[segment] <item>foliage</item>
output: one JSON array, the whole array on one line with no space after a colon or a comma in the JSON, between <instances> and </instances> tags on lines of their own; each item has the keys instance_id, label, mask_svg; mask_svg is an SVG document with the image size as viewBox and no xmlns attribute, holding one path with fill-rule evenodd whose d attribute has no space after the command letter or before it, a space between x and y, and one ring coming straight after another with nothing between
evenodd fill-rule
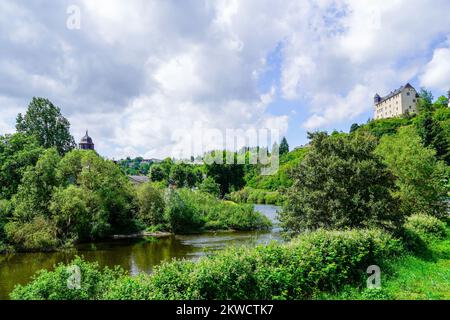
<instances>
[{"instance_id":1,"label":"foliage","mask_svg":"<svg viewBox=\"0 0 450 320\"><path fill-rule=\"evenodd\" d=\"M151 167L149 176L150 176L151 181L156 182L160 182L168 179L168 175L167 177L162 167L158 165L155 165Z\"/></svg>"},{"instance_id":2,"label":"foliage","mask_svg":"<svg viewBox=\"0 0 450 320\"><path fill-rule=\"evenodd\" d=\"M1 200L0 198L0 246L1 248L3 243L4 245L7 241L7 239L6 234L4 228L10 217L13 209L11 205L11 202L7 200ZM2 252L2 249L0 248L0 252Z\"/></svg>"},{"instance_id":3,"label":"foliage","mask_svg":"<svg viewBox=\"0 0 450 320\"><path fill-rule=\"evenodd\" d=\"M262 204L275 205L281 205L283 200L282 195L277 191L270 191L262 189L255 189L248 187L241 189L241 190L230 193L227 198L235 202L240 203Z\"/></svg>"},{"instance_id":4,"label":"foliage","mask_svg":"<svg viewBox=\"0 0 450 320\"><path fill-rule=\"evenodd\" d=\"M283 139L281 141L279 148L279 152L280 156L285 154L289 153L289 145L286 138L284 136Z\"/></svg>"},{"instance_id":5,"label":"foliage","mask_svg":"<svg viewBox=\"0 0 450 320\"><path fill-rule=\"evenodd\" d=\"M417 109L420 113L429 112L433 110L433 97L432 93L424 88L421 88L419 94L419 98L417 102Z\"/></svg>"},{"instance_id":6,"label":"foliage","mask_svg":"<svg viewBox=\"0 0 450 320\"><path fill-rule=\"evenodd\" d=\"M409 125L412 120L408 118L399 117L401 118L395 117L397 118L380 119L371 121L365 125L360 127L359 131L363 131L368 132L378 138L387 135L394 135L400 127Z\"/></svg>"},{"instance_id":7,"label":"foliage","mask_svg":"<svg viewBox=\"0 0 450 320\"><path fill-rule=\"evenodd\" d=\"M19 133L11 135L0 136L0 198L10 199L17 191L23 175L28 166L34 166L43 150L39 145L36 138Z\"/></svg>"},{"instance_id":8,"label":"foliage","mask_svg":"<svg viewBox=\"0 0 450 320\"><path fill-rule=\"evenodd\" d=\"M38 215L26 221L12 221L6 224L5 229L9 242L13 243L17 248L28 251L47 250L52 250L58 246L58 240L56 237L57 230L55 225L48 219L40 215Z\"/></svg>"},{"instance_id":9,"label":"foliage","mask_svg":"<svg viewBox=\"0 0 450 320\"><path fill-rule=\"evenodd\" d=\"M217 161L206 161L205 167L205 171L207 176L212 178L219 184L220 188L220 196L223 197L228 193L233 190L238 190L242 188L245 184L244 175L244 165L238 164L237 157L238 157L237 153L229 153L225 151L217 151L213 152L207 156L211 159L215 159ZM233 159L233 163L230 164L226 157L230 157Z\"/></svg>"},{"instance_id":10,"label":"foliage","mask_svg":"<svg viewBox=\"0 0 450 320\"><path fill-rule=\"evenodd\" d=\"M91 264L76 260L70 264L80 266L83 277L82 290L68 290L66 285L69 274L66 267L61 265L51 272L44 271L38 274L31 283L25 286L17 286L11 295L13 299L155 299L235 300L244 299L258 300L281 299L304 299L322 291L336 292L346 285L359 283L368 265L382 264L384 260L398 255L403 251L399 241L379 230L328 231L321 230L302 235L291 243L283 245L274 243L267 246L259 246L255 248L232 248L196 262L178 261L163 264L154 270L153 274L133 279L123 276L119 271L113 272L108 269L101 272L96 264Z\"/></svg>"},{"instance_id":11,"label":"foliage","mask_svg":"<svg viewBox=\"0 0 450 320\"><path fill-rule=\"evenodd\" d=\"M139 157L132 159L128 157L128 158L121 160L118 161L118 164L124 173L128 175L148 175L150 171L150 169L154 164L154 160L146 160L141 157Z\"/></svg>"},{"instance_id":12,"label":"foliage","mask_svg":"<svg viewBox=\"0 0 450 320\"><path fill-rule=\"evenodd\" d=\"M325 132L310 134L311 142L311 147L303 162L293 170L292 177L295 183L286 193L286 203L280 217L284 230L290 234L296 234L306 230L312 230L320 228L333 229L360 228L377 226L389 229L395 228L402 224L403 216L396 211L396 204L389 191L394 187L394 179L378 156L373 153L377 144L376 138L363 132L351 136L343 134L328 136Z\"/></svg>"},{"instance_id":13,"label":"foliage","mask_svg":"<svg viewBox=\"0 0 450 320\"><path fill-rule=\"evenodd\" d=\"M419 135L420 136L425 147L429 147L433 148L436 152L436 157L441 160L446 161L447 165L450 163L449 144L448 140L443 129L438 121L434 120L432 114L429 112L420 114L415 120L415 124Z\"/></svg>"},{"instance_id":14,"label":"foliage","mask_svg":"<svg viewBox=\"0 0 450 320\"><path fill-rule=\"evenodd\" d=\"M124 271L118 268L112 270L108 268L101 269L97 263L88 263L77 256L70 264L66 266L62 264L57 265L53 271L42 270L35 275L31 283L25 286L18 285L11 294L11 299L32 300L90 300L101 299L106 292L112 288L116 281L122 279L125 275ZM69 288L68 281L73 274L74 267L78 267L81 275L80 289Z\"/></svg>"},{"instance_id":15,"label":"foliage","mask_svg":"<svg viewBox=\"0 0 450 320\"><path fill-rule=\"evenodd\" d=\"M75 143L73 138L70 133L70 123L66 118L62 116L60 109L47 99L34 97L29 105L25 115L18 114L16 128L19 133L24 133L35 136L38 140L41 146L45 148L56 148L61 155L62 155L75 148Z\"/></svg>"},{"instance_id":16,"label":"foliage","mask_svg":"<svg viewBox=\"0 0 450 320\"><path fill-rule=\"evenodd\" d=\"M445 164L436 160L434 150L423 147L419 138L412 128L401 128L397 135L382 138L378 147L376 153L382 156L389 169L396 176L396 184L398 188L394 193L400 200L402 214L410 215L416 213L426 213L440 217L445 214L445 204L443 200L446 195L446 190L443 181L446 175Z\"/></svg>"},{"instance_id":17,"label":"foliage","mask_svg":"<svg viewBox=\"0 0 450 320\"><path fill-rule=\"evenodd\" d=\"M198 189L203 192L206 193L208 193L216 197L219 197L220 193L220 188L219 184L217 184L213 178L209 177L207 177L198 185Z\"/></svg>"},{"instance_id":18,"label":"foliage","mask_svg":"<svg viewBox=\"0 0 450 320\"><path fill-rule=\"evenodd\" d=\"M191 188L201 181L202 177L201 173L194 166L186 164L181 163L179 164L175 164L171 166L169 178L170 182L178 187L182 188L183 187L187 187Z\"/></svg>"},{"instance_id":19,"label":"foliage","mask_svg":"<svg viewBox=\"0 0 450 320\"><path fill-rule=\"evenodd\" d=\"M443 239L447 236L447 232L445 223L436 218L436 217L424 214L416 214L409 217L408 218L405 224L405 229L409 232L413 233L419 237L423 240L438 239Z\"/></svg>"},{"instance_id":20,"label":"foliage","mask_svg":"<svg viewBox=\"0 0 450 320\"><path fill-rule=\"evenodd\" d=\"M381 275L382 289L365 289L361 290L364 286L359 287L351 286L346 287L336 294L318 295L318 299L343 299L350 300L371 299L418 300L448 300L450 297L450 283L448 280L450 277L450 238L448 235L445 240L441 240L434 238L429 238L426 243L421 244L425 246L424 250L428 253L425 257L414 252L410 252L397 258L385 261ZM450 235L450 231L447 226L447 234Z\"/></svg>"},{"instance_id":21,"label":"foliage","mask_svg":"<svg viewBox=\"0 0 450 320\"><path fill-rule=\"evenodd\" d=\"M259 212L254 212L252 205L240 205L230 202L219 200L215 197L207 193L185 189L169 190L166 201L165 219L169 226L170 230L176 233L185 233L196 232L204 230L256 230L269 228L271 224L269 220Z\"/></svg>"},{"instance_id":22,"label":"foliage","mask_svg":"<svg viewBox=\"0 0 450 320\"><path fill-rule=\"evenodd\" d=\"M72 185L72 184L81 188L90 194L89 209L91 213L91 237L96 238L103 237L112 233L121 233L131 231L134 229L133 221L136 209L135 194L132 186L127 178L113 162L102 158L93 151L79 150L73 150L62 159L58 166L59 184L65 187Z\"/></svg>"},{"instance_id":23,"label":"foliage","mask_svg":"<svg viewBox=\"0 0 450 320\"><path fill-rule=\"evenodd\" d=\"M184 200L180 195L179 191L169 190L167 197L166 206L164 214L164 217L168 224L171 231L175 233L183 233L190 232L198 230L203 226L205 222L196 212L191 202L184 201Z\"/></svg>"},{"instance_id":24,"label":"foliage","mask_svg":"<svg viewBox=\"0 0 450 320\"><path fill-rule=\"evenodd\" d=\"M350 129L349 133L353 133L357 131L359 128L360 127L358 123L353 123L350 128Z\"/></svg>"},{"instance_id":25,"label":"foliage","mask_svg":"<svg viewBox=\"0 0 450 320\"><path fill-rule=\"evenodd\" d=\"M91 235L91 212L89 206L91 201L89 193L86 190L74 185L71 185L66 188L57 188L53 193L51 202L49 208L52 220L55 224L57 229L57 237L64 243L77 241L79 239L83 240L88 239Z\"/></svg>"},{"instance_id":26,"label":"foliage","mask_svg":"<svg viewBox=\"0 0 450 320\"><path fill-rule=\"evenodd\" d=\"M68 153L61 159L55 148L45 151L34 166L27 167L17 193L12 200L12 214L8 219L6 227L9 242L23 250L51 249L63 245L79 241L104 237L114 232L127 232L135 229L134 217L136 204L134 191L127 178L113 162L102 159L94 151L74 150Z\"/></svg>"},{"instance_id":27,"label":"foliage","mask_svg":"<svg viewBox=\"0 0 450 320\"><path fill-rule=\"evenodd\" d=\"M164 216L164 211L165 207L164 196L161 190L157 189L152 183L146 183L138 187L137 192L137 200L139 205L138 218L142 221L147 225L157 225L165 223Z\"/></svg>"},{"instance_id":28,"label":"foliage","mask_svg":"<svg viewBox=\"0 0 450 320\"><path fill-rule=\"evenodd\" d=\"M44 217L48 218L49 214L48 210L53 190L53 188L57 185L56 168L60 160L60 157L55 149L47 149L41 156L34 167L28 167L24 174L17 193L13 198L13 205L15 209L13 215L13 219L19 223L22 222L29 222L35 217L40 215Z\"/></svg>"},{"instance_id":29,"label":"foliage","mask_svg":"<svg viewBox=\"0 0 450 320\"><path fill-rule=\"evenodd\" d=\"M291 186L292 184L292 179L290 178L290 174L293 168L300 164L308 151L308 148L297 148L290 152L281 156L279 160L280 164L278 171L272 175L260 175L260 169L256 165L246 169L247 171L245 178L246 182L246 187L250 187L254 189L261 189L273 191L280 191ZM256 172L252 171L257 168Z\"/></svg>"}]
</instances>

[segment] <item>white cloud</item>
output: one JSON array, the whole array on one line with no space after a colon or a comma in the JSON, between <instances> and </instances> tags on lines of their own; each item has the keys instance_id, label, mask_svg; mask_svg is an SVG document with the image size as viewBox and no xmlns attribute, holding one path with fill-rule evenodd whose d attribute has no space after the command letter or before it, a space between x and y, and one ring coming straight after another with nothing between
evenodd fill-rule
<instances>
[{"instance_id":1,"label":"white cloud","mask_svg":"<svg viewBox=\"0 0 450 320\"><path fill-rule=\"evenodd\" d=\"M423 72L420 77L421 85L430 88L437 89L443 91L450 89L450 47L444 47L435 49L431 60L424 68ZM450 45L450 39L446 42Z\"/></svg>"},{"instance_id":2,"label":"white cloud","mask_svg":"<svg viewBox=\"0 0 450 320\"><path fill-rule=\"evenodd\" d=\"M190 130L199 120L205 127L221 129L248 129L268 126L280 129L284 135L288 128L288 115L269 113L269 107L283 97L301 108L285 111L292 117L306 116L305 122L297 125L307 129L316 129L348 121L371 111L372 94L386 92L418 76L424 84L441 89L448 80L448 46L436 49L431 60L430 55L437 40L450 34L450 3L445 0L436 0L433 5L421 0L395 0L390 2L350 0L288 0L275 4L270 0L227 1L223 0L186 1L108 0L74 0L33 2L5 0L0 3L0 97L0 108L9 110L0 114L0 131L12 130L17 109L9 106L5 98L23 108L33 96L45 96L60 106L71 121L73 134L78 138L88 127L101 154L117 158L129 155L164 156L186 143L172 139L175 129ZM268 65L267 58L276 48L280 48L280 78L268 81L272 87L266 92L260 89L259 83L273 66ZM66 28L66 7L72 3L81 7L81 29L73 32Z\"/></svg>"}]
</instances>

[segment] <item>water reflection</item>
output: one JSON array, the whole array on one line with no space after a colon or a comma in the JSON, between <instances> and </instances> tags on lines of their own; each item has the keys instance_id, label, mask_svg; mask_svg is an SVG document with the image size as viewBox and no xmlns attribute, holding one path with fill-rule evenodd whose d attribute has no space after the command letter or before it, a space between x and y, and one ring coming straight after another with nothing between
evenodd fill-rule
<instances>
[{"instance_id":1,"label":"water reflection","mask_svg":"<svg viewBox=\"0 0 450 320\"><path fill-rule=\"evenodd\" d=\"M26 284L38 269L50 269L57 263L68 263L77 255L83 256L87 261L96 261L102 266L109 266L120 265L134 275L142 272L150 273L154 267L164 261L169 261L173 259L196 259L208 253L223 249L228 246L238 245L253 246L259 244L266 244L272 241L281 241L280 231L276 219L278 207L258 205L255 209L265 214L274 222L274 229L269 232L220 232L191 235L177 236L151 241L142 239L130 240L131 239L79 245L76 249L64 252L44 253L20 253L0 256L0 299L7 299L9 293L16 284Z\"/></svg>"}]
</instances>

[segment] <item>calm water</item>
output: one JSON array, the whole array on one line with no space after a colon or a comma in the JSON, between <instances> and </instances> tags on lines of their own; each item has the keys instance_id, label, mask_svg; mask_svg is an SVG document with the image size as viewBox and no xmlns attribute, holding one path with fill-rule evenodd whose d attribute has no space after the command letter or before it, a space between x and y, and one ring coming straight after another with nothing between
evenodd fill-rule
<instances>
[{"instance_id":1,"label":"calm water","mask_svg":"<svg viewBox=\"0 0 450 320\"><path fill-rule=\"evenodd\" d=\"M278 207L261 205L256 205L255 209L269 217L274 223L274 229L269 232L222 232L183 236L176 236L151 242L142 239L136 240L117 240L106 242L80 245L76 249L65 252L43 253L21 253L6 255L0 255L0 300L8 299L9 294L16 284L25 284L29 282L30 278L38 269L50 269L56 264L61 262L68 263L76 255L82 256L89 261L96 261L102 266L109 266L120 265L134 275L142 272L150 273L154 266L174 258L196 259L208 253L233 245L247 245L266 244L272 240L281 241L280 230L277 225L276 219Z\"/></svg>"}]
</instances>

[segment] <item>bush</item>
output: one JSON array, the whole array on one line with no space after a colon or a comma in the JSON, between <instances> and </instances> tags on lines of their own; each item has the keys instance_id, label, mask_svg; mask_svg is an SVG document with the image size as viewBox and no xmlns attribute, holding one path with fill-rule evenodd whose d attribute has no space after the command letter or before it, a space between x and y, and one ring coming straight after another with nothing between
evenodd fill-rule
<instances>
[{"instance_id":1,"label":"bush","mask_svg":"<svg viewBox=\"0 0 450 320\"><path fill-rule=\"evenodd\" d=\"M57 265L53 271L42 270L35 275L31 283L25 286L17 285L10 295L12 299L21 300L89 300L102 299L107 293L115 288L115 283L125 277L125 272L119 268L112 270L108 268L101 269L97 263L88 263L77 257L67 266L61 264ZM80 289L70 289L68 285L68 280L73 274L74 266L78 267L80 272Z\"/></svg>"},{"instance_id":2,"label":"bush","mask_svg":"<svg viewBox=\"0 0 450 320\"><path fill-rule=\"evenodd\" d=\"M175 233L187 233L197 231L204 225L204 221L201 216L198 215L194 207L191 202L187 201L180 196L180 191L170 190L166 200L166 206L164 214L164 217L168 224L171 231Z\"/></svg>"},{"instance_id":3,"label":"bush","mask_svg":"<svg viewBox=\"0 0 450 320\"><path fill-rule=\"evenodd\" d=\"M145 183L138 188L137 193L137 198L139 206L138 217L146 226L157 225L165 223L164 216L164 211L165 205L163 196L162 191L154 187L152 183Z\"/></svg>"},{"instance_id":4,"label":"bush","mask_svg":"<svg viewBox=\"0 0 450 320\"><path fill-rule=\"evenodd\" d=\"M282 198L281 194L277 191L271 191L259 189L255 189L247 187L241 190L233 192L227 195L227 198L235 202L240 203L263 204L278 205L282 205Z\"/></svg>"},{"instance_id":5,"label":"bush","mask_svg":"<svg viewBox=\"0 0 450 320\"><path fill-rule=\"evenodd\" d=\"M410 232L415 234L424 240L439 239L443 239L447 236L447 232L445 223L434 217L429 215L423 214L418 214L409 216L406 222L404 228Z\"/></svg>"},{"instance_id":6,"label":"bush","mask_svg":"<svg viewBox=\"0 0 450 320\"><path fill-rule=\"evenodd\" d=\"M361 283L362 277L366 277L367 266L375 264L382 265L384 260L400 254L402 250L400 241L379 230L319 231L303 234L288 244L271 243L267 246L259 246L255 248L231 248L209 257L204 257L197 262L187 261L176 261L163 264L155 269L153 274L136 278L123 277L121 272L106 269L102 273L96 264L88 264L76 259L74 263L81 266L82 274L88 274L80 292L69 291L66 287L67 269L60 264L55 271L39 273L29 285L16 287L11 297L17 299L152 299L161 300L183 299L235 300L242 299L267 300L272 299L302 299L309 298L320 292L336 292L346 286Z\"/></svg>"},{"instance_id":7,"label":"bush","mask_svg":"<svg viewBox=\"0 0 450 320\"><path fill-rule=\"evenodd\" d=\"M5 227L5 230L9 241L15 244L19 249L27 251L32 251L44 249L47 250L51 250L57 247L59 243L57 237L56 238L57 230L55 224L51 221L41 216L36 216L29 222L22 222L16 221L8 222Z\"/></svg>"},{"instance_id":8,"label":"bush","mask_svg":"<svg viewBox=\"0 0 450 320\"><path fill-rule=\"evenodd\" d=\"M211 194L212 195L216 197L219 197L220 195L220 185L216 183L214 179L212 177L208 177L202 181L199 185L198 187L200 191Z\"/></svg>"},{"instance_id":9,"label":"bush","mask_svg":"<svg viewBox=\"0 0 450 320\"><path fill-rule=\"evenodd\" d=\"M183 189L178 191L181 198L188 206L194 210L196 216L207 223L203 227L210 230L226 229L243 230L247 231L249 230L268 229L271 225L270 220L258 212L255 212L252 205L242 205L227 201L218 200L211 195L200 192L193 192L189 190Z\"/></svg>"},{"instance_id":10,"label":"bush","mask_svg":"<svg viewBox=\"0 0 450 320\"><path fill-rule=\"evenodd\" d=\"M12 210L11 202L7 200L0 200L0 243L5 242L6 242L6 236L4 228L8 220L12 213L13 209ZM1 248L0 251L2 251Z\"/></svg>"}]
</instances>

